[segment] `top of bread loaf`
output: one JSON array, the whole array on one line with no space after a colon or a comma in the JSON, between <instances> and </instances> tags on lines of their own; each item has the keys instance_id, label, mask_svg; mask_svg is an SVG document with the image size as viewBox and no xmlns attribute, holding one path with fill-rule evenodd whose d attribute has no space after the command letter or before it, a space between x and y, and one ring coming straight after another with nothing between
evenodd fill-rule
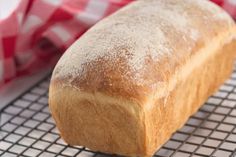
<instances>
[{"instance_id":1,"label":"top of bread loaf","mask_svg":"<svg viewBox=\"0 0 236 157\"><path fill-rule=\"evenodd\" d=\"M235 26L234 22L227 13L217 6L206 0L140 0L132 3L121 9L117 12L99 22L89 30L69 48L61 58L55 68L53 75L52 81L59 81L64 86L70 86L82 91L90 93L100 92L109 95L135 99L139 100L149 94L154 93L160 97L165 95L175 84L178 79L182 79L184 74L183 65L190 69L192 64L197 64L206 56L208 52L201 52L202 49L215 49L223 42L233 34L235 35ZM201 53L198 60L189 61L193 56Z\"/></svg>"}]
</instances>

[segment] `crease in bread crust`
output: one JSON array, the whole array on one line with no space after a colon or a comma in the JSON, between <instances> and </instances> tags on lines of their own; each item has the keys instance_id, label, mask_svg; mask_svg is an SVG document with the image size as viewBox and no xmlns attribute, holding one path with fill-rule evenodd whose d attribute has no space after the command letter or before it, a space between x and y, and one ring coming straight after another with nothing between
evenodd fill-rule
<instances>
[{"instance_id":1,"label":"crease in bread crust","mask_svg":"<svg viewBox=\"0 0 236 157\"><path fill-rule=\"evenodd\" d=\"M157 83L152 85L154 90L152 91L154 92L147 94L149 95L145 95L145 97L149 97L151 99L145 99L145 101L137 99L136 99L128 100L126 97L122 98L122 95L116 98L123 100L133 101L136 100L139 105L144 104L148 104L146 108L150 108L152 100L158 99L161 98L166 98L168 97L168 93L174 89L179 80L184 79L190 74L194 67L190 65L192 65L193 64L197 66L201 65L201 63L214 53L222 46L226 43L230 42L234 39L236 38L236 28L232 27L226 32L220 33L214 38L210 41L205 41L207 42L205 43L210 42L210 44L205 44L205 47L198 49L198 52L189 57L189 60L184 64L178 67L174 73L168 76L170 79L165 80L167 81L157 81ZM69 80L62 81L62 86L68 86L72 87L80 92L86 93L90 93L89 92L81 90L76 84L73 84L73 79L67 79ZM109 95L109 93L107 93L95 92L100 94L115 97L117 96L115 95ZM55 78L54 77L55 82L58 79L60 80L60 78ZM209 53L204 53L206 52L211 52Z\"/></svg>"},{"instance_id":2,"label":"crease in bread crust","mask_svg":"<svg viewBox=\"0 0 236 157\"><path fill-rule=\"evenodd\" d=\"M147 121L148 127L146 131L148 136L147 138L151 141L148 145L148 148L150 148L150 155L163 144L167 141L176 130L182 127L189 117L196 112L212 93L216 92L219 87L230 75L233 69L233 60L235 57L236 40L232 38L232 42L228 42L219 49L204 62L200 62L203 64L195 68L187 78L180 81L174 90L170 92L170 99L167 100L167 106L161 105L163 103L163 99L158 99L154 104L151 109L143 108L146 109ZM162 130L160 132L157 130ZM158 141L154 140L158 139Z\"/></svg>"},{"instance_id":3,"label":"crease in bread crust","mask_svg":"<svg viewBox=\"0 0 236 157\"><path fill-rule=\"evenodd\" d=\"M211 56L219 49L226 44L231 42L236 39L236 28L234 27L233 27L226 32L220 34L216 37L210 41L208 41L212 44L207 44L205 47L198 50L198 53L195 53L187 62L187 63L180 67L173 75L169 81L170 82L163 82L160 89L159 87L152 96L150 94L150 99L147 100L146 105L146 109L152 109L153 104L156 100L161 98L168 99L168 94L175 88L177 83L181 80L185 80L187 77L194 69L195 68L199 66L204 62ZM194 64L196 67L190 66ZM165 104L166 100L164 103L164 107L165 105ZM206 52L210 52L211 53L206 53ZM159 85L161 84L160 82Z\"/></svg>"}]
</instances>

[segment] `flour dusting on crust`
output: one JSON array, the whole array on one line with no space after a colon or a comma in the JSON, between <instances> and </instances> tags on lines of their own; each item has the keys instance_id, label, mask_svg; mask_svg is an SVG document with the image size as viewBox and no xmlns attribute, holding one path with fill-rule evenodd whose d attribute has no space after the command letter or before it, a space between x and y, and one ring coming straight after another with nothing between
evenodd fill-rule
<instances>
[{"instance_id":1,"label":"flour dusting on crust","mask_svg":"<svg viewBox=\"0 0 236 157\"><path fill-rule=\"evenodd\" d=\"M202 9L206 10L212 14L212 16L211 17L216 19L217 20L222 20L227 21L228 24L231 25L233 24L233 22L229 14L218 6L212 2L209 2L209 0L190 0L191 2L196 4Z\"/></svg>"},{"instance_id":2,"label":"flour dusting on crust","mask_svg":"<svg viewBox=\"0 0 236 157\"><path fill-rule=\"evenodd\" d=\"M193 24L193 15L189 15L190 11L189 7L194 6L206 10L206 14L211 13L221 20L232 21L226 13L214 5L204 0L145 0L143 1L137 1L125 7L116 13L100 22L93 27L71 46L61 58L56 67L54 73L55 77L62 77L71 76L69 82L73 81L74 78L83 76L86 72L86 67L92 64L100 59L115 62L120 58L124 59L128 70L122 75L127 76L141 84L145 82L142 72L145 67L145 62L149 59L155 64L162 61L164 57L171 58L171 56L182 53L181 50L176 49L176 44L172 41L184 40L185 44L181 47L184 52L183 56L189 55L197 42L202 35L201 30L198 30ZM173 36L176 34L180 34L177 36ZM97 70L95 66L93 70ZM131 75L127 74L131 72Z\"/></svg>"}]
</instances>

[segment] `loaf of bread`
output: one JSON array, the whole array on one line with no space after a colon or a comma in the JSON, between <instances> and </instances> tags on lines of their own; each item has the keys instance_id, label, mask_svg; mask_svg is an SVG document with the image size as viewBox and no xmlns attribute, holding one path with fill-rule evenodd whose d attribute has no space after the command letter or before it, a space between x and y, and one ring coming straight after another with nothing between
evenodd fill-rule
<instances>
[{"instance_id":1,"label":"loaf of bread","mask_svg":"<svg viewBox=\"0 0 236 157\"><path fill-rule=\"evenodd\" d=\"M50 110L63 139L70 145L82 145L96 151L132 156L150 156L167 141L174 132L182 126L186 121L231 74L236 50L236 29L234 21L220 8L206 0L140 0L132 3L110 16L99 22L89 30L69 48L61 58L54 69L50 85L49 102Z\"/></svg>"}]
</instances>

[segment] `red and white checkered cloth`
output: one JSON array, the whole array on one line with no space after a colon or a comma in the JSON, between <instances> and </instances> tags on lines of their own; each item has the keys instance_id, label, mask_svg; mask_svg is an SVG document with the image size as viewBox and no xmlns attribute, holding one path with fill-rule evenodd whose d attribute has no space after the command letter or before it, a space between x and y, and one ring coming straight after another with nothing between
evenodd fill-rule
<instances>
[{"instance_id":1,"label":"red and white checkered cloth","mask_svg":"<svg viewBox=\"0 0 236 157\"><path fill-rule=\"evenodd\" d=\"M132 0L1 0L0 3L0 85L19 75L27 73L31 73L46 66L53 64L59 55L90 27L104 17L110 14L131 1Z\"/></svg>"},{"instance_id":2,"label":"red and white checkered cloth","mask_svg":"<svg viewBox=\"0 0 236 157\"><path fill-rule=\"evenodd\" d=\"M54 64L62 52L69 46L89 28L99 20L134 0L1 0L0 3L0 85L22 74L34 72L38 70ZM225 8L236 18L236 0L211 0Z\"/></svg>"},{"instance_id":3,"label":"red and white checkered cloth","mask_svg":"<svg viewBox=\"0 0 236 157\"><path fill-rule=\"evenodd\" d=\"M236 18L236 0L210 0L213 2L217 4L227 11L235 20Z\"/></svg>"}]
</instances>

